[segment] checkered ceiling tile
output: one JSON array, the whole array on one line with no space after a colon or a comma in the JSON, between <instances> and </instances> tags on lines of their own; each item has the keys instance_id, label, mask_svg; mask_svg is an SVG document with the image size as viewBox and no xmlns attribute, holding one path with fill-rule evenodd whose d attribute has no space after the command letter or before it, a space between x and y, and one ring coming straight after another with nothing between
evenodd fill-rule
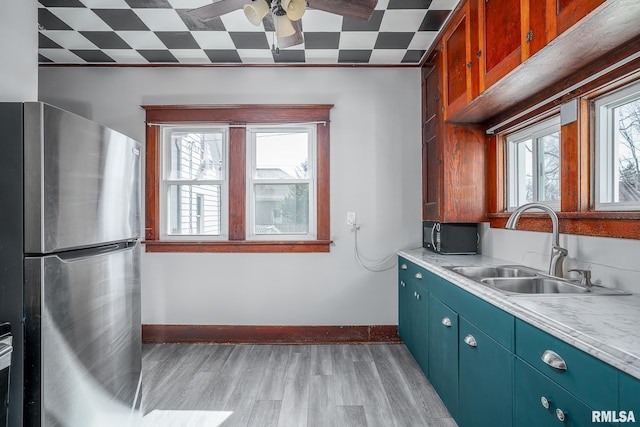
<instances>
[{"instance_id":1,"label":"checkered ceiling tile","mask_svg":"<svg viewBox=\"0 0 640 427\"><path fill-rule=\"evenodd\" d=\"M460 0L379 0L371 19L364 22L318 10L308 9L301 20L304 44L273 51L273 22L267 18L257 27L248 22L241 9L206 22L190 17L187 10L210 4L212 0L39 0L39 63L80 64L253 64L298 63L309 64L366 64L373 65L418 64L432 43L450 13Z\"/></svg>"}]
</instances>

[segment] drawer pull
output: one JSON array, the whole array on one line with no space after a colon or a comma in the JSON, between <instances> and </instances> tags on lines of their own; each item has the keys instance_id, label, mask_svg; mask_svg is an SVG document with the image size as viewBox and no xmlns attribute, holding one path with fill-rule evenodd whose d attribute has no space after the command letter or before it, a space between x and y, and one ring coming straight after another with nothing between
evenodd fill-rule
<instances>
[{"instance_id":1,"label":"drawer pull","mask_svg":"<svg viewBox=\"0 0 640 427\"><path fill-rule=\"evenodd\" d=\"M404 288L406 286L404 281L400 281L401 286Z\"/></svg>"},{"instance_id":2,"label":"drawer pull","mask_svg":"<svg viewBox=\"0 0 640 427\"><path fill-rule=\"evenodd\" d=\"M550 405L550 403L546 397L542 396L540 400L542 405L545 409L549 409Z\"/></svg>"},{"instance_id":3,"label":"drawer pull","mask_svg":"<svg viewBox=\"0 0 640 427\"><path fill-rule=\"evenodd\" d=\"M567 367L566 363L563 358L553 351L550 350L546 350L541 357L542 361L549 366L557 370L562 371L566 371Z\"/></svg>"},{"instance_id":4,"label":"drawer pull","mask_svg":"<svg viewBox=\"0 0 640 427\"><path fill-rule=\"evenodd\" d=\"M451 321L448 317L444 317L441 322L445 327L451 327L452 325Z\"/></svg>"},{"instance_id":5,"label":"drawer pull","mask_svg":"<svg viewBox=\"0 0 640 427\"><path fill-rule=\"evenodd\" d=\"M422 274L419 272L415 274L415 278L418 279L422 279L423 275L422 277Z\"/></svg>"},{"instance_id":6,"label":"drawer pull","mask_svg":"<svg viewBox=\"0 0 640 427\"><path fill-rule=\"evenodd\" d=\"M415 292L415 296L417 300L420 300L421 297L419 293Z\"/></svg>"},{"instance_id":7,"label":"drawer pull","mask_svg":"<svg viewBox=\"0 0 640 427\"><path fill-rule=\"evenodd\" d=\"M555 412L556 412L556 415L559 421L564 422L566 417L566 415L562 409L558 408L557 408Z\"/></svg>"},{"instance_id":8,"label":"drawer pull","mask_svg":"<svg viewBox=\"0 0 640 427\"><path fill-rule=\"evenodd\" d=\"M477 342L475 338L471 335L469 334L464 338L464 342L468 345L472 347L477 347Z\"/></svg>"},{"instance_id":9,"label":"drawer pull","mask_svg":"<svg viewBox=\"0 0 640 427\"><path fill-rule=\"evenodd\" d=\"M403 270L407 270L408 266L407 268L407 264L403 263L400 268Z\"/></svg>"}]
</instances>

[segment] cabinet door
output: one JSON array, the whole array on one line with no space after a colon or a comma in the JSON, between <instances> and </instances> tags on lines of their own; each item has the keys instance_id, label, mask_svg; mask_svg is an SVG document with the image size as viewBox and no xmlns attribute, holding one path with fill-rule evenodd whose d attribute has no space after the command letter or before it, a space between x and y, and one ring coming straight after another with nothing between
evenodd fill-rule
<instances>
[{"instance_id":1,"label":"cabinet door","mask_svg":"<svg viewBox=\"0 0 640 427\"><path fill-rule=\"evenodd\" d=\"M427 375L429 362L428 355L428 293L425 288L416 285L412 294L413 299L412 303L410 319L411 341L414 344L409 349L423 372Z\"/></svg>"},{"instance_id":2,"label":"cabinet door","mask_svg":"<svg viewBox=\"0 0 640 427\"><path fill-rule=\"evenodd\" d=\"M439 55L436 55L434 64L423 70L423 104L424 112L422 158L423 220L438 220L440 215L441 181L441 162L438 147L438 137L442 138L440 125L442 104L441 91L441 70L439 66Z\"/></svg>"},{"instance_id":3,"label":"cabinet door","mask_svg":"<svg viewBox=\"0 0 640 427\"><path fill-rule=\"evenodd\" d=\"M551 425L566 426L592 426L592 409L519 358L515 359L515 427L534 427ZM597 425L610 425L605 422Z\"/></svg>"},{"instance_id":4,"label":"cabinet door","mask_svg":"<svg viewBox=\"0 0 640 427\"><path fill-rule=\"evenodd\" d=\"M458 315L442 302L430 294L429 299L429 371L428 378L454 419L457 419L458 403Z\"/></svg>"},{"instance_id":5,"label":"cabinet door","mask_svg":"<svg viewBox=\"0 0 640 427\"><path fill-rule=\"evenodd\" d=\"M453 19L448 31L443 35L443 47L444 103L445 110L444 115L445 120L467 104L471 99L472 94L471 79L471 69L474 63L471 61L470 42L470 23L469 2L467 2Z\"/></svg>"},{"instance_id":6,"label":"cabinet door","mask_svg":"<svg viewBox=\"0 0 640 427\"><path fill-rule=\"evenodd\" d=\"M640 421L640 380L631 377L620 372L619 385L620 383L620 400L619 411L624 411L628 415L630 411L633 411L636 422Z\"/></svg>"},{"instance_id":7,"label":"cabinet door","mask_svg":"<svg viewBox=\"0 0 640 427\"><path fill-rule=\"evenodd\" d=\"M487 0L479 2L480 36L481 41L480 80L481 91L489 87L519 65L523 59L521 50L522 38L521 0Z\"/></svg>"},{"instance_id":8,"label":"cabinet door","mask_svg":"<svg viewBox=\"0 0 640 427\"><path fill-rule=\"evenodd\" d=\"M398 300L399 308L398 331L399 335L406 344L409 349L412 345L411 340L411 329L410 314L413 295L413 288L411 280L408 277L408 273L407 262L400 258L399 261L399 269Z\"/></svg>"},{"instance_id":9,"label":"cabinet door","mask_svg":"<svg viewBox=\"0 0 640 427\"><path fill-rule=\"evenodd\" d=\"M476 426L490 426L494 427L511 426L513 419L513 357L511 353L460 316L459 321L459 391L458 422L461 427Z\"/></svg>"},{"instance_id":10,"label":"cabinet door","mask_svg":"<svg viewBox=\"0 0 640 427\"><path fill-rule=\"evenodd\" d=\"M552 0L555 13L557 35L561 34L603 3L604 3L604 0Z\"/></svg>"}]
</instances>

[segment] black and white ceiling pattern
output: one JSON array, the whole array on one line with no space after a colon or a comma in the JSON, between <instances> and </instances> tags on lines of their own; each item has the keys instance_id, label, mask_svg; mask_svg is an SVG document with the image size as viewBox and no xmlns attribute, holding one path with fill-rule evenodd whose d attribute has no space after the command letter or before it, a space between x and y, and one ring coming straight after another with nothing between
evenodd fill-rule
<instances>
[{"instance_id":1,"label":"black and white ceiling pattern","mask_svg":"<svg viewBox=\"0 0 640 427\"><path fill-rule=\"evenodd\" d=\"M438 32L459 0L379 0L371 19L367 22L359 21L318 10L308 9L302 18L303 44L280 50L278 54L272 50L274 26L266 18L258 28L249 23L241 9L206 22L195 19L187 14L187 10L210 4L211 0L39 0L39 62L62 64L266 64L360 64L377 65L418 64L435 39Z\"/></svg>"}]
</instances>

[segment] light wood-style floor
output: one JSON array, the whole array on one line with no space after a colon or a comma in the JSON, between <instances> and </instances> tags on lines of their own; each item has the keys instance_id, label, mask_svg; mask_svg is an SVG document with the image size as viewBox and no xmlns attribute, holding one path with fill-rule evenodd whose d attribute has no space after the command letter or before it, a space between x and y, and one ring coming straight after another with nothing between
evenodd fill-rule
<instances>
[{"instance_id":1,"label":"light wood-style floor","mask_svg":"<svg viewBox=\"0 0 640 427\"><path fill-rule=\"evenodd\" d=\"M285 426L386 427L457 426L454 421L404 345L262 345L148 344L143 346L143 407L146 424L188 427L231 426L254 427Z\"/></svg>"}]
</instances>

